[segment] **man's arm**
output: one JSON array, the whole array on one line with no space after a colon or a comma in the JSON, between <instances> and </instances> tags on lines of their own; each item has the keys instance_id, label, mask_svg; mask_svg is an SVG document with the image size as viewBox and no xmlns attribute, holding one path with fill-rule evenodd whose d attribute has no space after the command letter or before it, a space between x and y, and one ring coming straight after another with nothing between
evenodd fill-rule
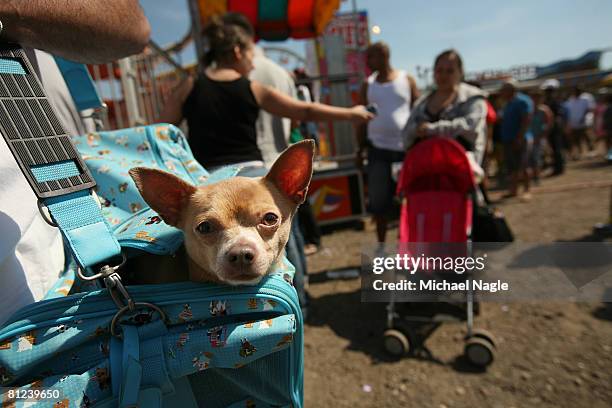
<instances>
[{"instance_id":1,"label":"man's arm","mask_svg":"<svg viewBox=\"0 0 612 408\"><path fill-rule=\"evenodd\" d=\"M40 49L76 62L91 63L101 63L110 61L140 52L147 45L150 34L150 26L137 0L5 0L0 2L0 19L3 25L0 40L18 43L24 47Z\"/></svg>"},{"instance_id":2,"label":"man's arm","mask_svg":"<svg viewBox=\"0 0 612 408\"><path fill-rule=\"evenodd\" d=\"M410 75L408 75L407 78L409 83L411 96L410 107L412 108L420 96L420 92L416 84L416 82L414 78Z\"/></svg>"},{"instance_id":3,"label":"man's arm","mask_svg":"<svg viewBox=\"0 0 612 408\"><path fill-rule=\"evenodd\" d=\"M517 148L523 145L525 140L525 136L531 124L532 119L536 108L530 101L521 101L521 108L522 114L520 126L515 143Z\"/></svg>"},{"instance_id":4,"label":"man's arm","mask_svg":"<svg viewBox=\"0 0 612 408\"><path fill-rule=\"evenodd\" d=\"M555 118L550 108L546 105L542 104L539 108L544 113L545 129L542 135L540 136L546 139L548 137L552 130L554 123Z\"/></svg>"},{"instance_id":5,"label":"man's arm","mask_svg":"<svg viewBox=\"0 0 612 408\"><path fill-rule=\"evenodd\" d=\"M533 116L531 112L527 111L523 116L521 121L521 125L518 132L516 140L517 146L522 146L524 142L525 138L525 135L530 125Z\"/></svg>"}]
</instances>

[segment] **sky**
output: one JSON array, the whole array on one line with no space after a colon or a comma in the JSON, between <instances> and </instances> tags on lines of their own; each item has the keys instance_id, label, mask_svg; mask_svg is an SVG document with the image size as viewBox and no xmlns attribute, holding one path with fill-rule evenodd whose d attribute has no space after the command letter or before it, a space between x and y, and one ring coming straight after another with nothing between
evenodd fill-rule
<instances>
[{"instance_id":1,"label":"sky","mask_svg":"<svg viewBox=\"0 0 612 408\"><path fill-rule=\"evenodd\" d=\"M561 59L575 58L592 49L612 48L612 1L606 0L571 1L567 0L523 0L503 1L465 0L461 1L451 0L418 1L414 0L356 0L357 10L367 10L370 26L379 25L382 32L378 35L370 34L372 41L382 40L389 44L391 51L391 63L396 68L405 69L416 76L416 65L430 67L436 55L443 50L454 47L462 55L466 71L470 72L488 69L504 69L523 64L546 65ZM187 0L142 0L141 3L152 26L152 37L159 44L166 45L180 39L189 29L189 16ZM285 47L304 55L304 41L288 41L271 44ZM193 50L188 50L182 56L183 64L195 60ZM340 11L352 11L352 0L341 2ZM604 55L603 65L612 67L612 51Z\"/></svg>"}]
</instances>

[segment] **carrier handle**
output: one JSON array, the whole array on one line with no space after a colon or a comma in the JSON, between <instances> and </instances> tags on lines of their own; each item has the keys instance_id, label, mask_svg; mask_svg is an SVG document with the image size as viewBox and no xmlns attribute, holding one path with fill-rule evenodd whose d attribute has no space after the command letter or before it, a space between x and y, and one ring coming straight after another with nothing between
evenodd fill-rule
<instances>
[{"instance_id":1,"label":"carrier handle","mask_svg":"<svg viewBox=\"0 0 612 408\"><path fill-rule=\"evenodd\" d=\"M97 90L94 82L85 64L78 63L66 60L58 56L54 56L56 62L76 106L80 112L82 119L91 118L95 124L96 130L101 130L104 128L103 119L107 112L107 106L100 97ZM92 113L88 115L84 115L82 111L92 109Z\"/></svg>"}]
</instances>

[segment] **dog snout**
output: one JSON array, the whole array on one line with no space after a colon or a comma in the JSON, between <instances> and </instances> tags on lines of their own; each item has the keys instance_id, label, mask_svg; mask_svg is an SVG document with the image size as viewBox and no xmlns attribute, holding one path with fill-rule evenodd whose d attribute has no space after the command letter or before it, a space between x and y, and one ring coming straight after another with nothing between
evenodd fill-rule
<instances>
[{"instance_id":1,"label":"dog snout","mask_svg":"<svg viewBox=\"0 0 612 408\"><path fill-rule=\"evenodd\" d=\"M256 256L256 252L254 248L248 245L237 245L229 250L227 254L227 259L230 265L237 267L248 266L252 265L255 261Z\"/></svg>"}]
</instances>

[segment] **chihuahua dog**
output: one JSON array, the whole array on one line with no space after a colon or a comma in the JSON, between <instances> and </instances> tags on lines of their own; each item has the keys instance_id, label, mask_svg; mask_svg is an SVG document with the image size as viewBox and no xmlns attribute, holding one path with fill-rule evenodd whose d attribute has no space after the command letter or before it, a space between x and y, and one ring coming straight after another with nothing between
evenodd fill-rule
<instances>
[{"instance_id":1,"label":"chihuahua dog","mask_svg":"<svg viewBox=\"0 0 612 408\"><path fill-rule=\"evenodd\" d=\"M141 167L131 168L130 174L145 201L168 224L183 230L185 259L178 255L171 261L149 257L145 264L136 268L142 276L137 277L138 283L163 283L188 279L192 281L225 283L233 285L256 284L279 262L289 237L292 219L298 207L305 199L312 175L314 143L309 140L293 144L282 153L265 176L260 178L235 177L209 185L196 187L165 171ZM181 275L185 269L189 276Z\"/></svg>"}]
</instances>

